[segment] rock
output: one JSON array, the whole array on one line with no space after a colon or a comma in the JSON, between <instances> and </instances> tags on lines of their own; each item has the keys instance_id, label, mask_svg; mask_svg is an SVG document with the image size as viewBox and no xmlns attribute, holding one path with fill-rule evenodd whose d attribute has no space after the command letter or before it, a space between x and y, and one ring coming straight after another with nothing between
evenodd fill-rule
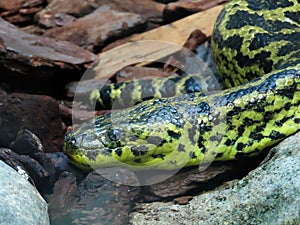
<instances>
[{"instance_id":1,"label":"rock","mask_svg":"<svg viewBox=\"0 0 300 225\"><path fill-rule=\"evenodd\" d=\"M52 193L52 188L56 179L54 166L52 165L50 160L42 153L40 153L39 158L37 154L34 159L26 155L20 155L10 150L11 149L0 148L0 159L4 162L9 165L19 173L23 174L25 178L33 184L43 196L48 193Z\"/></svg>"},{"instance_id":2,"label":"rock","mask_svg":"<svg viewBox=\"0 0 300 225\"><path fill-rule=\"evenodd\" d=\"M109 7L113 10L121 12L129 12L139 14L146 21L156 23L161 23L162 21L163 10L165 6L164 4L157 3L151 0L146 0L142 1L136 0L126 0L121 2L117 0L85 1L87 0L53 0L48 4L46 8L37 13L35 17L39 24L48 28L53 27L57 27L62 26L70 22L75 19L86 15L90 13L94 10L99 7Z\"/></svg>"},{"instance_id":3,"label":"rock","mask_svg":"<svg viewBox=\"0 0 300 225\"><path fill-rule=\"evenodd\" d=\"M60 175L60 176L58 180L55 184L53 191L54 195L50 198L49 204L49 214L52 221L53 221L62 215L62 212L66 212L76 203L77 199L77 189L76 178L73 174L66 171Z\"/></svg>"},{"instance_id":4,"label":"rock","mask_svg":"<svg viewBox=\"0 0 300 225\"><path fill-rule=\"evenodd\" d=\"M178 0L180 1L172 2L167 4L164 10L163 15L165 22L171 22L182 18L197 12L204 11L209 8L213 7L219 4L226 2L228 0Z\"/></svg>"},{"instance_id":5,"label":"rock","mask_svg":"<svg viewBox=\"0 0 300 225\"><path fill-rule=\"evenodd\" d=\"M122 12L129 12L139 14L145 21L155 23L162 23L163 21L163 11L165 7L165 5L151 0L142 0L144 1L136 0L123 0L122 3L118 0L102 0L98 2L103 6L107 6L111 7L111 9Z\"/></svg>"},{"instance_id":6,"label":"rock","mask_svg":"<svg viewBox=\"0 0 300 225\"><path fill-rule=\"evenodd\" d=\"M131 214L131 224L204 224L270 224L274 225L285 224L300 224L300 132L292 137L288 138L271 150L266 159L259 167L250 172L247 176L242 179L231 182L212 191L195 196L187 205L175 205L170 202L167 203L157 202L145 204L138 204L136 212Z\"/></svg>"},{"instance_id":7,"label":"rock","mask_svg":"<svg viewBox=\"0 0 300 225\"><path fill-rule=\"evenodd\" d=\"M49 225L49 218L47 210L47 204L34 187L19 174L7 165L0 160L0 184L1 188L0 193L0 224L6 224L23 225L27 224L38 225Z\"/></svg>"},{"instance_id":8,"label":"rock","mask_svg":"<svg viewBox=\"0 0 300 225\"><path fill-rule=\"evenodd\" d=\"M31 23L33 23L33 15L37 12L42 9L42 7L46 0L11 0L9 1L0 1L0 16L6 20L12 23L20 25Z\"/></svg>"},{"instance_id":9,"label":"rock","mask_svg":"<svg viewBox=\"0 0 300 225\"><path fill-rule=\"evenodd\" d=\"M133 173L127 170L120 168L108 168L106 169L100 169L92 171L76 188L74 178L69 174L62 174L63 178L66 182L60 180L56 183L56 187L52 198L49 204L49 209L51 217L51 225L70 224L86 224L90 225L103 224L113 224L117 225L122 224L128 224L129 214L139 193L140 188L136 179ZM127 184L136 185L132 187ZM61 201L61 199L65 199L68 201ZM121 183L115 183L116 180Z\"/></svg>"},{"instance_id":10,"label":"rock","mask_svg":"<svg viewBox=\"0 0 300 225\"><path fill-rule=\"evenodd\" d=\"M35 186L35 184L34 180L30 177L29 173L26 169L24 165L19 161L19 155L10 150L11 149L0 148L0 159L3 163L4 162L20 174L33 185Z\"/></svg>"},{"instance_id":11,"label":"rock","mask_svg":"<svg viewBox=\"0 0 300 225\"><path fill-rule=\"evenodd\" d=\"M185 48L189 49L190 51L194 51L201 45L205 43L206 40L207 42L208 37L200 30L197 29L192 32L183 46Z\"/></svg>"},{"instance_id":12,"label":"rock","mask_svg":"<svg viewBox=\"0 0 300 225\"><path fill-rule=\"evenodd\" d=\"M168 176L162 180L163 170L158 174L154 176L147 172L147 181L144 183L149 183L152 185L145 186L142 193L141 200L146 202L163 200L177 198L183 196L195 195L204 191L212 189L220 185L226 181L243 177L251 170L257 167L262 160L264 155L266 154L262 154L262 156L249 159L244 159L239 161L223 162L216 162L211 164L181 169L180 171L175 174L171 173L172 176ZM138 172L136 172L138 178L142 179ZM159 182L152 182L154 181L161 181Z\"/></svg>"},{"instance_id":13,"label":"rock","mask_svg":"<svg viewBox=\"0 0 300 225\"><path fill-rule=\"evenodd\" d=\"M17 134L17 138L10 144L10 148L16 153L23 155L27 155L32 156L36 153L41 152L43 152L43 146L39 138L33 133L27 129L21 129Z\"/></svg>"},{"instance_id":14,"label":"rock","mask_svg":"<svg viewBox=\"0 0 300 225\"><path fill-rule=\"evenodd\" d=\"M175 204L184 205L188 203L193 197L194 196L182 196L184 197L179 197L174 199L173 201Z\"/></svg>"},{"instance_id":15,"label":"rock","mask_svg":"<svg viewBox=\"0 0 300 225\"><path fill-rule=\"evenodd\" d=\"M58 41L48 38L25 33L7 22L0 18L0 68L1 72L0 83L0 88L10 92L25 92L43 94L50 94L54 96L58 96L63 94L63 87L69 82L80 78L85 69L85 64L91 63L96 57L95 55L69 42Z\"/></svg>"},{"instance_id":16,"label":"rock","mask_svg":"<svg viewBox=\"0 0 300 225\"><path fill-rule=\"evenodd\" d=\"M38 12L35 16L35 20L41 25L48 28L66 25L68 23L72 22L76 20L76 18L81 17L87 14L92 12L95 8L95 2L93 5L92 1L80 0L52 0L44 9Z\"/></svg>"},{"instance_id":17,"label":"rock","mask_svg":"<svg viewBox=\"0 0 300 225\"><path fill-rule=\"evenodd\" d=\"M72 165L71 164L66 155L62 152L57 152L53 153L47 153L45 154L47 158L51 160L51 164L54 166L56 175L54 176L58 178L63 172L67 171L75 175L76 176L78 180L80 180L84 179L87 174L84 171L80 170Z\"/></svg>"},{"instance_id":18,"label":"rock","mask_svg":"<svg viewBox=\"0 0 300 225\"><path fill-rule=\"evenodd\" d=\"M58 40L67 40L85 48L86 49L97 52L99 50L106 44L115 40L122 37L127 36L133 33L143 31L146 26L145 22L140 15L132 13L119 12L111 9L106 6L102 6L104 7L100 7L92 13L88 15L83 17L72 23L66 24L65 26L51 29L46 32L43 36L52 37Z\"/></svg>"},{"instance_id":19,"label":"rock","mask_svg":"<svg viewBox=\"0 0 300 225\"><path fill-rule=\"evenodd\" d=\"M5 147L10 147L11 143L17 138L18 131L25 127L39 137L42 143L45 152L50 152L61 151L64 140L64 135L61 122L59 109L57 101L50 97L44 96L21 94L12 94L8 95L0 96L0 102L1 106L0 111L1 124L0 133L0 146Z\"/></svg>"}]
</instances>

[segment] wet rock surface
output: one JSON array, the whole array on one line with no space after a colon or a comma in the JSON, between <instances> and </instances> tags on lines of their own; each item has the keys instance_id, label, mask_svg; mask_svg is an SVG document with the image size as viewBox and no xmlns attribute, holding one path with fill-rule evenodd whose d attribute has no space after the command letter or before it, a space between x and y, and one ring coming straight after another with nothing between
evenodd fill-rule
<instances>
[{"instance_id":1,"label":"wet rock surface","mask_svg":"<svg viewBox=\"0 0 300 225\"><path fill-rule=\"evenodd\" d=\"M90 172L85 179L80 182L77 187L75 175L67 173L63 173L60 178L56 183L54 189L54 193L49 203L49 208L50 216L52 221L51 224L117 224L128 224L129 214L138 196L140 189L138 186L138 182L133 173L121 168L112 168L108 169L100 169ZM117 180L121 183L116 183L111 180ZM131 184L136 186L129 186L125 184Z\"/></svg>"},{"instance_id":2,"label":"wet rock surface","mask_svg":"<svg viewBox=\"0 0 300 225\"><path fill-rule=\"evenodd\" d=\"M50 224L47 209L47 204L37 191L23 176L19 174L14 170L6 164L0 160L0 183L1 187L0 194L0 224L7 224L22 225L26 224L39 225L46 225Z\"/></svg>"},{"instance_id":3,"label":"wet rock surface","mask_svg":"<svg viewBox=\"0 0 300 225\"><path fill-rule=\"evenodd\" d=\"M264 162L257 168L252 171L243 179L230 182L212 191L195 196L187 205L176 205L171 202L166 203L158 202L143 204L138 204L136 211L131 216L131 223L136 224L225 224L300 224L300 165L300 149L299 145L300 139L300 133L299 133L285 140L271 151Z\"/></svg>"}]
</instances>

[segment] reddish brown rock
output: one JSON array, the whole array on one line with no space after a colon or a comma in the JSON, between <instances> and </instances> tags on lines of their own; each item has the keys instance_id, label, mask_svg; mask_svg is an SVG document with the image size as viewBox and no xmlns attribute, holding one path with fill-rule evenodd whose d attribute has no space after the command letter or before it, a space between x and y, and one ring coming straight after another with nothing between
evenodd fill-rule
<instances>
[{"instance_id":1,"label":"reddish brown rock","mask_svg":"<svg viewBox=\"0 0 300 225\"><path fill-rule=\"evenodd\" d=\"M79 79L79 78L85 70L85 64L90 63L97 57L95 55L69 42L57 41L53 39L38 36L26 33L0 18L0 66L1 74L0 81L2 81L1 86L4 90L35 93L59 95L57 94L63 91L63 86L69 81ZM5 87L4 83L8 84Z\"/></svg>"},{"instance_id":2,"label":"reddish brown rock","mask_svg":"<svg viewBox=\"0 0 300 225\"><path fill-rule=\"evenodd\" d=\"M92 12L95 8L95 4L91 1L81 0L52 0L46 7L35 15L35 19L39 24L48 28L65 25L68 23L73 22L77 18L85 15Z\"/></svg>"},{"instance_id":3,"label":"reddish brown rock","mask_svg":"<svg viewBox=\"0 0 300 225\"><path fill-rule=\"evenodd\" d=\"M180 1L172 2L166 5L164 12L164 19L166 22L170 22L187 16L197 12L203 11L209 8L213 7L217 5L225 2L229 0L178 0Z\"/></svg>"},{"instance_id":4,"label":"reddish brown rock","mask_svg":"<svg viewBox=\"0 0 300 225\"><path fill-rule=\"evenodd\" d=\"M159 23L163 22L163 11L165 7L165 5L154 1L152 0L142 0L144 1L136 0L124 0L120 2L120 0L101 0L99 5L103 5L111 7L111 9L122 12L129 12L136 13L142 16L143 19L149 22L155 23Z\"/></svg>"},{"instance_id":5,"label":"reddish brown rock","mask_svg":"<svg viewBox=\"0 0 300 225\"><path fill-rule=\"evenodd\" d=\"M59 40L66 40L70 41L91 51L96 51L96 52L100 49L106 44L118 38L124 37L136 32L139 32L145 29L146 25L145 22L140 15L132 13L119 12L111 9L107 6L99 8L92 13L84 17L83 17L72 23L66 24L65 26L48 30L43 36L52 37Z\"/></svg>"},{"instance_id":6,"label":"reddish brown rock","mask_svg":"<svg viewBox=\"0 0 300 225\"><path fill-rule=\"evenodd\" d=\"M0 111L1 124L0 131L0 146L5 147L9 147L16 138L19 130L26 128L35 134L41 141L45 152L50 152L61 151L64 140L64 135L59 110L58 103L50 97L46 96L42 96L22 94L11 94L13 95L0 96L0 102L1 106Z\"/></svg>"},{"instance_id":7,"label":"reddish brown rock","mask_svg":"<svg viewBox=\"0 0 300 225\"><path fill-rule=\"evenodd\" d=\"M193 197L194 196L182 196L184 197L179 197L174 199L173 201L175 204L184 205L188 203Z\"/></svg>"},{"instance_id":8,"label":"reddish brown rock","mask_svg":"<svg viewBox=\"0 0 300 225\"><path fill-rule=\"evenodd\" d=\"M47 0L12 0L6 1L2 0L4 1L0 1L0 16L4 18L6 20L12 23L17 24L21 24L32 23L33 21L33 15L37 12L42 9L43 5L46 1Z\"/></svg>"}]
</instances>

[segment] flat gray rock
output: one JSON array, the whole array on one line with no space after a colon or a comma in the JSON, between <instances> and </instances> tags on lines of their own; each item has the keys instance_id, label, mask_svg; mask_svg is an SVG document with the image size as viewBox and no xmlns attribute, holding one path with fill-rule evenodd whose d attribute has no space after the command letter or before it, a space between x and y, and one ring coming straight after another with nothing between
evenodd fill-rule
<instances>
[{"instance_id":1,"label":"flat gray rock","mask_svg":"<svg viewBox=\"0 0 300 225\"><path fill-rule=\"evenodd\" d=\"M200 225L221 224L270 224L274 225L285 224L300 224L300 132L282 142L277 147L273 148L267 157L267 160L241 180L237 180L226 184L212 191L201 194L195 197L186 205L176 205L171 202L166 203L158 202L137 205L137 212L131 213L131 221L132 225L151 224L196 224Z\"/></svg>"},{"instance_id":2,"label":"flat gray rock","mask_svg":"<svg viewBox=\"0 0 300 225\"><path fill-rule=\"evenodd\" d=\"M49 225L49 219L48 215L47 204L34 187L23 177L19 174L13 169L4 163L5 162L0 161L0 221L0 225L6 225L10 224L17 225Z\"/></svg>"}]
</instances>

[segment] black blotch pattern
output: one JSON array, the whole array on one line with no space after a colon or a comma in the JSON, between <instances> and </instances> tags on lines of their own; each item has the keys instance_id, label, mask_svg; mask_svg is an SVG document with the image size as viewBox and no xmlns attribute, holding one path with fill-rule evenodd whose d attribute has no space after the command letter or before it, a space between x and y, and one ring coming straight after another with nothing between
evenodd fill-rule
<instances>
[{"instance_id":1,"label":"black blotch pattern","mask_svg":"<svg viewBox=\"0 0 300 225\"><path fill-rule=\"evenodd\" d=\"M158 136L150 136L145 140L150 144L152 144L157 146L157 147L161 146L168 141L166 141L166 140Z\"/></svg>"},{"instance_id":2,"label":"black blotch pattern","mask_svg":"<svg viewBox=\"0 0 300 225\"><path fill-rule=\"evenodd\" d=\"M189 154L190 158L196 158L197 156L196 157L195 152L191 151Z\"/></svg>"},{"instance_id":3,"label":"black blotch pattern","mask_svg":"<svg viewBox=\"0 0 300 225\"><path fill-rule=\"evenodd\" d=\"M177 133L171 130L166 131L168 132L168 134L171 138L178 139L182 136L181 135L180 133Z\"/></svg>"},{"instance_id":4,"label":"black blotch pattern","mask_svg":"<svg viewBox=\"0 0 300 225\"><path fill-rule=\"evenodd\" d=\"M247 0L248 6L251 9L255 11L256 10L273 10L279 8L285 8L293 5L293 3L287 0L276 1L270 0L260 1L258 5L257 0Z\"/></svg>"},{"instance_id":5,"label":"black blotch pattern","mask_svg":"<svg viewBox=\"0 0 300 225\"><path fill-rule=\"evenodd\" d=\"M184 84L184 91L187 93L201 92L202 90L199 82L196 77L192 77L188 79L187 79Z\"/></svg>"},{"instance_id":6,"label":"black blotch pattern","mask_svg":"<svg viewBox=\"0 0 300 225\"><path fill-rule=\"evenodd\" d=\"M122 153L122 148L117 148L116 147L115 152L119 157L121 157Z\"/></svg>"},{"instance_id":7,"label":"black blotch pattern","mask_svg":"<svg viewBox=\"0 0 300 225\"><path fill-rule=\"evenodd\" d=\"M181 144L179 144L177 148L177 151L180 152L185 152L185 146Z\"/></svg>"},{"instance_id":8,"label":"black blotch pattern","mask_svg":"<svg viewBox=\"0 0 300 225\"><path fill-rule=\"evenodd\" d=\"M246 144L240 142L238 143L237 144L237 149L238 151L242 151L246 145Z\"/></svg>"},{"instance_id":9,"label":"black blotch pattern","mask_svg":"<svg viewBox=\"0 0 300 225\"><path fill-rule=\"evenodd\" d=\"M152 157L155 158L159 158L164 159L165 155L166 154L152 154Z\"/></svg>"},{"instance_id":10,"label":"black blotch pattern","mask_svg":"<svg viewBox=\"0 0 300 225\"><path fill-rule=\"evenodd\" d=\"M134 156L138 156L145 155L148 151L148 147L147 147L143 145L138 145L140 146L132 146L131 148L131 152L132 152Z\"/></svg>"},{"instance_id":11,"label":"black blotch pattern","mask_svg":"<svg viewBox=\"0 0 300 225\"><path fill-rule=\"evenodd\" d=\"M189 139L194 146L195 142L196 129L197 128L193 127L188 129L188 133Z\"/></svg>"}]
</instances>

